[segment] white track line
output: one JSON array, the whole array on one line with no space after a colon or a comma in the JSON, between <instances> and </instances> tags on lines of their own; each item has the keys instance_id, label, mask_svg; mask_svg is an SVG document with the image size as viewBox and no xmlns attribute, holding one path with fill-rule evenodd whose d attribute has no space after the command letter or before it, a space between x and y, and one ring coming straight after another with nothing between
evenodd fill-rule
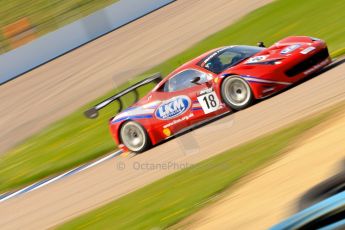
<instances>
[{"instance_id":1,"label":"white track line","mask_svg":"<svg viewBox=\"0 0 345 230\"><path fill-rule=\"evenodd\" d=\"M5 193L0 195L0 202L2 202L9 199L38 189L52 183L61 179L67 177L74 175L92 167L93 167L103 162L111 159L122 153L122 152L123 151L119 150L102 158L94 162L84 164L66 172L51 178L50 178L37 182L17 191L13 192Z\"/></svg>"}]
</instances>

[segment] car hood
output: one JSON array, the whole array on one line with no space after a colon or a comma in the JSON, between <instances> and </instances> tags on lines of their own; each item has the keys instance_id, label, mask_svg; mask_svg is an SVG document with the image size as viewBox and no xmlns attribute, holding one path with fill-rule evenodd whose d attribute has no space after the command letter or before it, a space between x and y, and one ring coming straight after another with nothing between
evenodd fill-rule
<instances>
[{"instance_id":1,"label":"car hood","mask_svg":"<svg viewBox=\"0 0 345 230\"><path fill-rule=\"evenodd\" d=\"M237 64L240 65L255 65L270 64L274 64L274 62L284 62L284 60L299 56L304 55L312 51L316 48L316 43L320 41L319 39L303 36L297 38L295 37L289 37L279 41L271 46L244 60Z\"/></svg>"}]
</instances>

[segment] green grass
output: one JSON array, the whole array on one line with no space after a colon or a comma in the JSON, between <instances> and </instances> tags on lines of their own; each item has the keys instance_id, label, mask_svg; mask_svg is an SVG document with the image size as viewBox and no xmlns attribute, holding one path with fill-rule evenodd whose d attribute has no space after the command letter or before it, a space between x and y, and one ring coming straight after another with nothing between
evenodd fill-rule
<instances>
[{"instance_id":1,"label":"green grass","mask_svg":"<svg viewBox=\"0 0 345 230\"><path fill-rule=\"evenodd\" d=\"M0 28L1 28L17 21L22 18L28 18L32 26L34 26L37 34L39 36L57 29L67 24L86 16L119 0L99 0L95 1L91 0L71 0L67 1L53 0L37 0L33 1L21 0L2 0L0 10ZM1 46L0 52L5 52L9 50L8 42L3 37L1 32L0 37L0 48Z\"/></svg>"},{"instance_id":2,"label":"green grass","mask_svg":"<svg viewBox=\"0 0 345 230\"><path fill-rule=\"evenodd\" d=\"M333 109L320 115L312 117L307 120L301 121L279 131L254 140L197 164L191 167L175 173L110 203L74 219L58 227L58 229L162 229L172 225L199 209L209 202L211 198L228 188L242 177L285 151L304 133L322 122L334 114L336 110Z\"/></svg>"},{"instance_id":3,"label":"green grass","mask_svg":"<svg viewBox=\"0 0 345 230\"><path fill-rule=\"evenodd\" d=\"M310 0L301 2L296 0L279 0L253 12L236 23L209 37L183 52L149 71L150 73L159 72L166 74L184 62L212 48L232 44L254 44L262 39L268 45L288 35L308 35L323 38L328 42L331 51L338 55L344 53L345 41L345 1ZM116 148L108 132L107 123L109 117L113 114L114 108L110 107L101 112L99 120L88 120L83 117L81 109L49 127L2 156L0 160L0 191L3 191L16 188L77 165L100 156ZM148 88L142 89L141 94L147 92Z\"/></svg>"}]
</instances>

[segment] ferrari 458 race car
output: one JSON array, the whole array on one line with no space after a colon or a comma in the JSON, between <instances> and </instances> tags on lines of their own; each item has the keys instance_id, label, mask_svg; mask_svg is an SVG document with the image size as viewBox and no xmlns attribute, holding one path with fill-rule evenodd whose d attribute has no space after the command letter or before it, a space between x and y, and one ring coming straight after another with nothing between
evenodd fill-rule
<instances>
[{"instance_id":1,"label":"ferrari 458 race car","mask_svg":"<svg viewBox=\"0 0 345 230\"><path fill-rule=\"evenodd\" d=\"M156 87L145 96L131 106L110 119L110 129L113 137L119 146L125 151L142 152L184 130L231 111L242 110L253 104L256 100L260 100L272 95L298 82L332 62L327 47L323 40L305 36L292 36L281 40L268 48L260 47L239 45L223 47L209 51L179 67L165 78L161 79L159 74L148 78L113 96L102 102L85 112L86 117L97 118L98 111L114 101L118 101L121 105L120 97L132 91L138 96L136 89L151 82L157 82Z\"/></svg>"}]
</instances>

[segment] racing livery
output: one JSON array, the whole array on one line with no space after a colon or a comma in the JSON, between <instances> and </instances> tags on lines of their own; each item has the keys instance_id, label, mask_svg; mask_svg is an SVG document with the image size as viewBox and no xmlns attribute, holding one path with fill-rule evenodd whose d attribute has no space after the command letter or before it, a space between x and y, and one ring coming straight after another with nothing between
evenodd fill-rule
<instances>
[{"instance_id":1,"label":"racing livery","mask_svg":"<svg viewBox=\"0 0 345 230\"><path fill-rule=\"evenodd\" d=\"M149 93L131 106L110 119L109 124L112 135L119 147L125 151L142 152L188 128L230 112L247 108L257 100L261 100L303 80L308 76L320 70L331 62L327 47L323 40L305 36L292 36L281 40L268 48L242 45L221 47L210 51L182 65L162 80L159 74L150 77L111 97L85 112L86 116L93 118L97 117L97 111L117 100L122 108L120 97L132 91L138 97L136 89L151 82L159 83Z\"/></svg>"}]
</instances>

